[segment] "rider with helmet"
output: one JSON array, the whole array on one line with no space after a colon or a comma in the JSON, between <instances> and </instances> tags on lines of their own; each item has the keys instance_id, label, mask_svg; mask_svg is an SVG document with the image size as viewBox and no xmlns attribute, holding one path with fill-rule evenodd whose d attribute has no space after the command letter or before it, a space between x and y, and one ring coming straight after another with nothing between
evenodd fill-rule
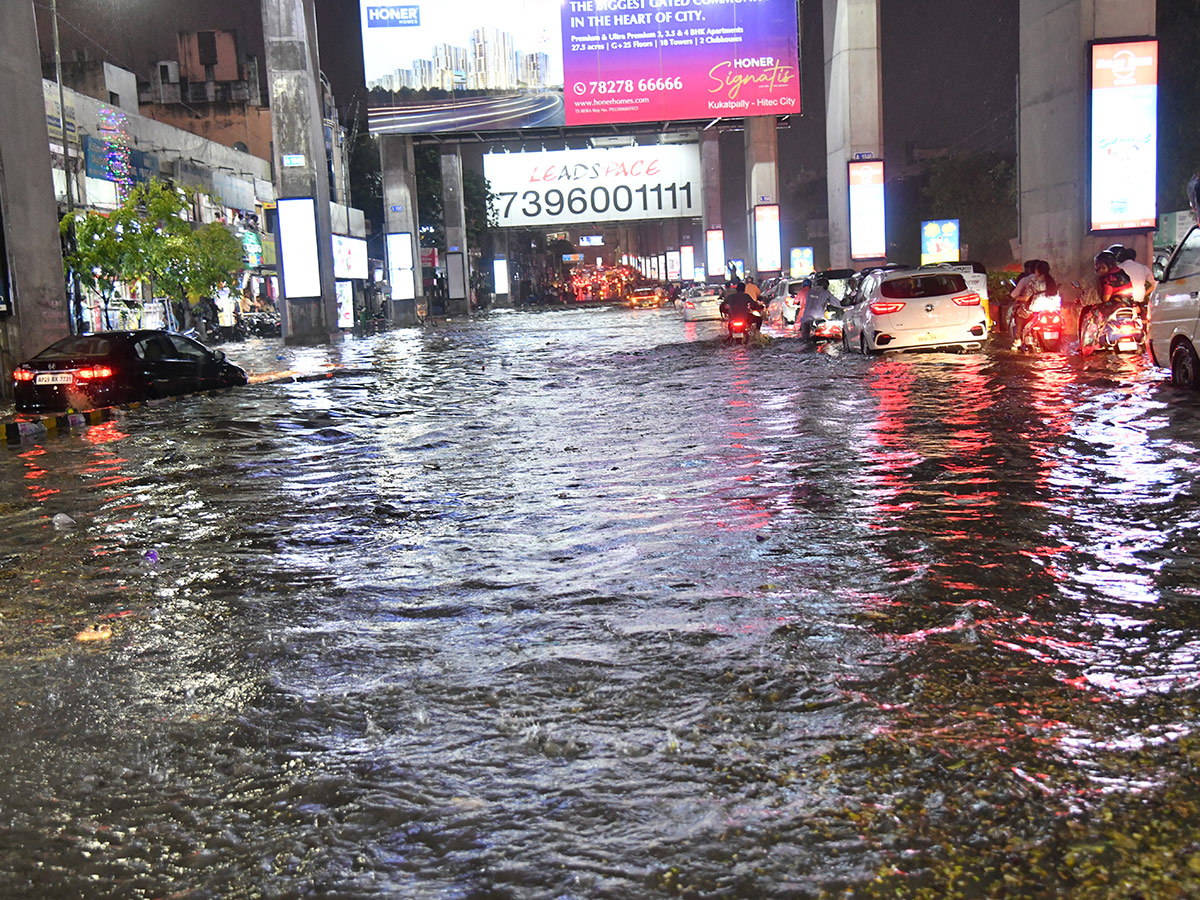
<instances>
[{"instance_id":1,"label":"rider with helmet","mask_svg":"<svg viewBox=\"0 0 1200 900\"><path fill-rule=\"evenodd\" d=\"M1013 346L1019 348L1023 339L1023 332L1031 314L1032 301L1041 296L1053 296L1058 294L1058 286L1050 271L1049 263L1044 259L1031 260L1032 272L1021 280L1014 289L1012 299L1014 303L1013 314L1014 327L1013 332L1014 339Z\"/></svg>"},{"instance_id":2,"label":"rider with helmet","mask_svg":"<svg viewBox=\"0 0 1200 900\"><path fill-rule=\"evenodd\" d=\"M1094 267L1097 277L1097 296L1098 302L1084 305L1080 310L1079 327L1079 341L1082 350L1086 329L1089 322L1095 320L1102 321L1105 307L1109 305L1115 296L1122 295L1128 296L1131 282L1127 273L1120 268L1116 252L1112 249L1104 249L1094 256Z\"/></svg>"}]
</instances>

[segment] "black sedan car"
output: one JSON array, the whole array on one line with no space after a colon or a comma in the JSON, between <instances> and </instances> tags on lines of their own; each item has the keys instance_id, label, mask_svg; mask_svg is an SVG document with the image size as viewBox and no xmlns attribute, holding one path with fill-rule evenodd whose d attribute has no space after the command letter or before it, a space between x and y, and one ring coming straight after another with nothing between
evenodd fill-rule
<instances>
[{"instance_id":1,"label":"black sedan car","mask_svg":"<svg viewBox=\"0 0 1200 900\"><path fill-rule=\"evenodd\" d=\"M246 384L247 373L225 359L223 351L213 351L181 334L157 330L103 332L63 338L19 366L14 373L14 398L18 413L51 413L79 411Z\"/></svg>"}]
</instances>

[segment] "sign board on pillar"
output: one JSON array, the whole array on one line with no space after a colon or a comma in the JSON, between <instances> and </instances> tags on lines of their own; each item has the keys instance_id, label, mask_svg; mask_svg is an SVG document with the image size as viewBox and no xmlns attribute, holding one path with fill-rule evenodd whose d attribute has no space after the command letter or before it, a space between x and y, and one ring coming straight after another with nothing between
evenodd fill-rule
<instances>
[{"instance_id":1,"label":"sign board on pillar","mask_svg":"<svg viewBox=\"0 0 1200 900\"><path fill-rule=\"evenodd\" d=\"M707 273L708 277L722 277L726 270L726 261L723 229L707 229L706 234L706 251Z\"/></svg>"},{"instance_id":2,"label":"sign board on pillar","mask_svg":"<svg viewBox=\"0 0 1200 900\"><path fill-rule=\"evenodd\" d=\"M412 247L412 233L387 233L385 240L385 250L388 264L389 282L394 300L410 300L415 298L415 271Z\"/></svg>"},{"instance_id":3,"label":"sign board on pillar","mask_svg":"<svg viewBox=\"0 0 1200 900\"><path fill-rule=\"evenodd\" d=\"M461 252L447 252L446 257L448 300L467 300L466 263L465 255Z\"/></svg>"},{"instance_id":4,"label":"sign board on pillar","mask_svg":"<svg viewBox=\"0 0 1200 900\"><path fill-rule=\"evenodd\" d=\"M884 164L882 160L852 161L848 163L850 231L850 250L852 260L883 259L887 256L884 184Z\"/></svg>"},{"instance_id":5,"label":"sign board on pillar","mask_svg":"<svg viewBox=\"0 0 1200 900\"><path fill-rule=\"evenodd\" d=\"M317 235L317 223L315 202L312 197L278 199L278 234L281 254L282 290L285 299L308 298L319 298L322 292Z\"/></svg>"},{"instance_id":6,"label":"sign board on pillar","mask_svg":"<svg viewBox=\"0 0 1200 900\"><path fill-rule=\"evenodd\" d=\"M1090 213L1090 230L1094 232L1153 230L1157 223L1157 203L1156 192L1158 43L1152 39L1134 41L1098 42L1091 44Z\"/></svg>"},{"instance_id":7,"label":"sign board on pillar","mask_svg":"<svg viewBox=\"0 0 1200 900\"><path fill-rule=\"evenodd\" d=\"M756 271L760 273L780 272L782 268L782 259L780 229L780 210L777 204L760 204L754 207L755 246L756 258Z\"/></svg>"}]
</instances>

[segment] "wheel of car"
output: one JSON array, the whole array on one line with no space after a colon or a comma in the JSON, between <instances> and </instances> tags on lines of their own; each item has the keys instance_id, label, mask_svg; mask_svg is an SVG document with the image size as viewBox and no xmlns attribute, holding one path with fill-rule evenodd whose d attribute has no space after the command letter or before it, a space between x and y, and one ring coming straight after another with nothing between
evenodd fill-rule
<instances>
[{"instance_id":1,"label":"wheel of car","mask_svg":"<svg viewBox=\"0 0 1200 900\"><path fill-rule=\"evenodd\" d=\"M842 340L842 344L844 352L851 352L851 345L847 329L843 325Z\"/></svg>"},{"instance_id":2,"label":"wheel of car","mask_svg":"<svg viewBox=\"0 0 1200 900\"><path fill-rule=\"evenodd\" d=\"M867 342L865 332L861 332L859 341L860 345L860 350L864 355L868 355L870 352Z\"/></svg>"},{"instance_id":3,"label":"wheel of car","mask_svg":"<svg viewBox=\"0 0 1200 900\"><path fill-rule=\"evenodd\" d=\"M1194 390L1200 390L1200 359L1190 342L1183 340L1173 349L1171 356L1171 380L1174 385Z\"/></svg>"}]
</instances>

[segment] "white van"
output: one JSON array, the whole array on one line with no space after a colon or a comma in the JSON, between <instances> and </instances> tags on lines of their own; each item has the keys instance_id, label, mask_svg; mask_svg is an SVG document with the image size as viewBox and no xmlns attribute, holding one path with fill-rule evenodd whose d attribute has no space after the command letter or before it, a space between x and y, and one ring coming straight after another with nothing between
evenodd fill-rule
<instances>
[{"instance_id":1,"label":"white van","mask_svg":"<svg viewBox=\"0 0 1200 900\"><path fill-rule=\"evenodd\" d=\"M1200 390L1200 358L1196 347L1198 326L1200 322L1200 227L1193 227L1175 249L1168 262L1161 278L1149 301L1149 347L1151 358L1156 366L1170 367L1172 382L1176 385Z\"/></svg>"}]
</instances>

